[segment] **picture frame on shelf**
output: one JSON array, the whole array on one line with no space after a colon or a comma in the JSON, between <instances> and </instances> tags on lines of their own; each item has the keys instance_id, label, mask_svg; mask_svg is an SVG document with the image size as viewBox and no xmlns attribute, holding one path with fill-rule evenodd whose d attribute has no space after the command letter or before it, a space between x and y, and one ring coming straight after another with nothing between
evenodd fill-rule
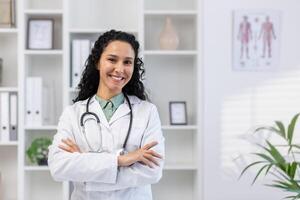
<instances>
[{"instance_id":1,"label":"picture frame on shelf","mask_svg":"<svg viewBox=\"0 0 300 200\"><path fill-rule=\"evenodd\" d=\"M11 28L15 26L15 12L16 14L15 7L15 0L0 0L0 28Z\"/></svg>"},{"instance_id":2,"label":"picture frame on shelf","mask_svg":"<svg viewBox=\"0 0 300 200\"><path fill-rule=\"evenodd\" d=\"M187 125L187 115L186 102L184 101L171 101L169 102L169 106L170 124L173 125Z\"/></svg>"},{"instance_id":3,"label":"picture frame on shelf","mask_svg":"<svg viewBox=\"0 0 300 200\"><path fill-rule=\"evenodd\" d=\"M31 18L28 20L27 33L27 49L40 50L50 50L54 48L54 19L43 19Z\"/></svg>"}]
</instances>

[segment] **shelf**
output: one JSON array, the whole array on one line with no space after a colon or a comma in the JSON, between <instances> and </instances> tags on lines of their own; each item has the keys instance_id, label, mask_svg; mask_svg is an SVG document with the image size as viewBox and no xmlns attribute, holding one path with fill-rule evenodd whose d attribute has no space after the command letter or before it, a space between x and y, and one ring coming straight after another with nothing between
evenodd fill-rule
<instances>
[{"instance_id":1,"label":"shelf","mask_svg":"<svg viewBox=\"0 0 300 200\"><path fill-rule=\"evenodd\" d=\"M53 125L48 125L46 126L36 126L38 127L31 126L33 127L29 126L27 126L26 125L25 130L56 130L57 128L57 126Z\"/></svg>"},{"instance_id":2,"label":"shelf","mask_svg":"<svg viewBox=\"0 0 300 200\"><path fill-rule=\"evenodd\" d=\"M193 164L185 164L182 163L178 164L165 164L164 169L165 170L197 170L197 166Z\"/></svg>"},{"instance_id":3,"label":"shelf","mask_svg":"<svg viewBox=\"0 0 300 200\"><path fill-rule=\"evenodd\" d=\"M59 9L52 10L48 9L50 10L46 9L28 9L24 11L25 14L32 15L61 15L63 14L63 10Z\"/></svg>"},{"instance_id":4,"label":"shelf","mask_svg":"<svg viewBox=\"0 0 300 200\"><path fill-rule=\"evenodd\" d=\"M25 55L62 55L63 53L63 51L61 50L25 50Z\"/></svg>"},{"instance_id":5,"label":"shelf","mask_svg":"<svg viewBox=\"0 0 300 200\"><path fill-rule=\"evenodd\" d=\"M110 29L86 29L80 28L82 29L70 29L69 32L70 33L87 34L92 34L103 33L109 30ZM138 31L136 30L121 30L123 31L131 33L138 33Z\"/></svg>"},{"instance_id":6,"label":"shelf","mask_svg":"<svg viewBox=\"0 0 300 200\"><path fill-rule=\"evenodd\" d=\"M144 55L168 55L181 56L179 55L188 56L195 56L197 55L197 51L193 50L174 50L168 51L170 50L145 50L144 53Z\"/></svg>"},{"instance_id":7,"label":"shelf","mask_svg":"<svg viewBox=\"0 0 300 200\"><path fill-rule=\"evenodd\" d=\"M49 171L49 167L47 166L25 166L24 169L26 171Z\"/></svg>"},{"instance_id":8,"label":"shelf","mask_svg":"<svg viewBox=\"0 0 300 200\"><path fill-rule=\"evenodd\" d=\"M197 130L197 126L195 125L163 125L162 128L164 130Z\"/></svg>"},{"instance_id":9,"label":"shelf","mask_svg":"<svg viewBox=\"0 0 300 200\"><path fill-rule=\"evenodd\" d=\"M147 10L143 13L146 15L195 15L195 16L197 15L197 11L191 10L185 10L187 11L179 10Z\"/></svg>"},{"instance_id":10,"label":"shelf","mask_svg":"<svg viewBox=\"0 0 300 200\"><path fill-rule=\"evenodd\" d=\"M16 87L0 87L0 92L18 92L18 88Z\"/></svg>"},{"instance_id":11,"label":"shelf","mask_svg":"<svg viewBox=\"0 0 300 200\"><path fill-rule=\"evenodd\" d=\"M5 143L0 141L0 146L18 146L18 141L5 142Z\"/></svg>"},{"instance_id":12,"label":"shelf","mask_svg":"<svg viewBox=\"0 0 300 200\"><path fill-rule=\"evenodd\" d=\"M0 34L3 33L7 34L8 33L17 33L18 31L18 29L16 28L0 28Z\"/></svg>"}]
</instances>

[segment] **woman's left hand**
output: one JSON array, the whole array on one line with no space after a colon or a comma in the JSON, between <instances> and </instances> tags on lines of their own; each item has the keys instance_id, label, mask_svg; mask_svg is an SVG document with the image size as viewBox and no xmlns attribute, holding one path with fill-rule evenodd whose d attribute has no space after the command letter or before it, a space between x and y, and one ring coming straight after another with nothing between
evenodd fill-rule
<instances>
[{"instance_id":1,"label":"woman's left hand","mask_svg":"<svg viewBox=\"0 0 300 200\"><path fill-rule=\"evenodd\" d=\"M59 148L65 151L72 153L77 152L81 153L80 149L76 143L72 140L68 138L67 139L63 139L61 140L63 144L59 144Z\"/></svg>"}]
</instances>

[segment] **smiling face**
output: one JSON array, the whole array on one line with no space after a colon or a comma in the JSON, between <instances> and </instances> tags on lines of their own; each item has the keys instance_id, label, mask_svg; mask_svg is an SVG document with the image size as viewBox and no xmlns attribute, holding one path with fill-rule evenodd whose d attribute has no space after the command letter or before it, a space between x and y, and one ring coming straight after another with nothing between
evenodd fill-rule
<instances>
[{"instance_id":1,"label":"smiling face","mask_svg":"<svg viewBox=\"0 0 300 200\"><path fill-rule=\"evenodd\" d=\"M129 43L121 41L116 40L109 43L105 48L102 54L98 63L98 67L100 78L100 80L97 93L101 98L108 99L122 92L122 88L128 83L132 76L134 68L134 62L135 54L133 49Z\"/></svg>"}]
</instances>

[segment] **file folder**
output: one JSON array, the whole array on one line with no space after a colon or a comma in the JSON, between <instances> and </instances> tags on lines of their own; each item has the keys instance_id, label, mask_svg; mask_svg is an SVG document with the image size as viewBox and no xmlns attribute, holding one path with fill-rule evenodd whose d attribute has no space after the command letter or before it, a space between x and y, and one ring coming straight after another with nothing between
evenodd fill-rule
<instances>
[{"instance_id":1,"label":"file folder","mask_svg":"<svg viewBox=\"0 0 300 200\"><path fill-rule=\"evenodd\" d=\"M72 61L71 78L71 87L77 87L78 84L80 80L80 63L81 65L80 58L80 47L81 41L79 40L73 40L72 43Z\"/></svg>"},{"instance_id":2,"label":"file folder","mask_svg":"<svg viewBox=\"0 0 300 200\"><path fill-rule=\"evenodd\" d=\"M89 40L84 40L80 39L82 40L73 40L72 43L72 60L71 79L71 87L75 88L76 87L77 87L80 81L81 75L83 70L85 66L86 61L89 55L90 51L91 44Z\"/></svg>"},{"instance_id":3,"label":"file folder","mask_svg":"<svg viewBox=\"0 0 300 200\"><path fill-rule=\"evenodd\" d=\"M33 85L34 85L33 81L33 77L27 77L26 80L26 94L25 111L25 122L27 126L32 126L34 122L33 121L33 104L34 90Z\"/></svg>"},{"instance_id":4,"label":"file folder","mask_svg":"<svg viewBox=\"0 0 300 200\"><path fill-rule=\"evenodd\" d=\"M34 87L33 85L34 91L33 102L33 114L34 126L42 126L42 91L42 78L40 77L34 77L33 81L34 83Z\"/></svg>"},{"instance_id":5,"label":"file folder","mask_svg":"<svg viewBox=\"0 0 300 200\"><path fill-rule=\"evenodd\" d=\"M26 82L26 86L27 90L26 95L26 125L29 126L41 126L42 124L42 78L40 77L27 77Z\"/></svg>"},{"instance_id":6,"label":"file folder","mask_svg":"<svg viewBox=\"0 0 300 200\"><path fill-rule=\"evenodd\" d=\"M7 92L3 92L1 93L0 94L0 103L1 101L0 108L1 112L0 113L0 120L1 130L0 128L1 136L1 142L9 142L9 93Z\"/></svg>"},{"instance_id":7,"label":"file folder","mask_svg":"<svg viewBox=\"0 0 300 200\"><path fill-rule=\"evenodd\" d=\"M17 141L17 137L18 127L17 129L18 117L17 100L17 94L15 93L10 93L10 97L9 101L10 105L10 121L9 132L10 136L9 137L10 141Z\"/></svg>"}]
</instances>

